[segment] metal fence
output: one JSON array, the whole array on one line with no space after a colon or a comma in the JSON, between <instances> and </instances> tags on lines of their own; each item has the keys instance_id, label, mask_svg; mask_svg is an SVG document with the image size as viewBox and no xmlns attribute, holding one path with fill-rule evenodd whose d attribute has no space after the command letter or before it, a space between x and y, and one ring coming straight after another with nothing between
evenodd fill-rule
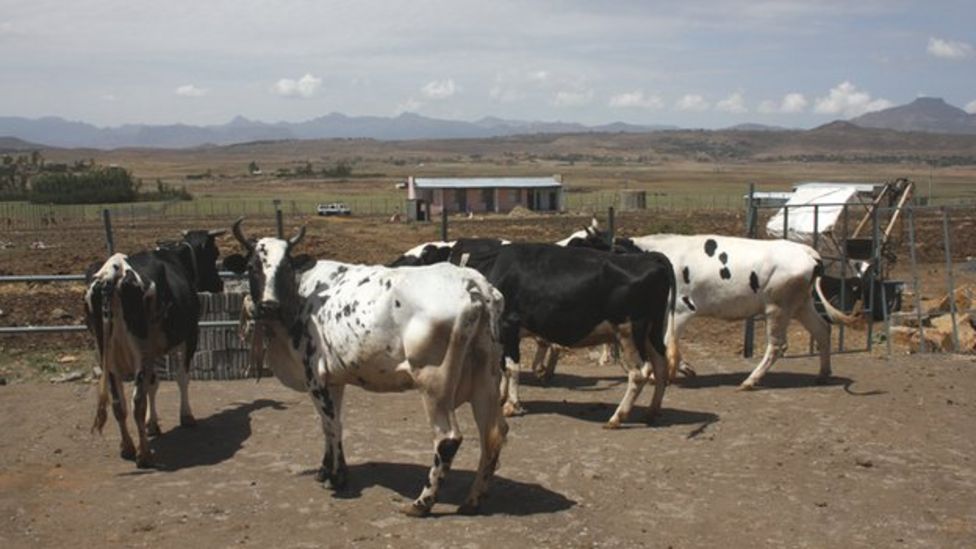
<instances>
[{"instance_id":1,"label":"metal fence","mask_svg":"<svg viewBox=\"0 0 976 549\"><path fill-rule=\"evenodd\" d=\"M846 326L838 325L838 337L831 353L870 352L878 340L884 343L887 355L892 354L893 326L897 323L906 323L918 331L918 351L934 351L927 343L925 332L932 317L943 313L949 315L952 331L951 352L968 351L962 348L959 333L959 319L966 314L976 314L976 309L957 310L955 297L960 264L976 271L976 240L967 236L953 239L953 225L972 226L976 221L976 207L964 201L953 205L920 205L910 202L900 209L896 207L876 207L869 217L869 236L854 243L867 244L866 253L853 257L849 253L852 248L850 237L854 226L849 204L793 205L769 205L747 200L746 237L761 237L758 227L767 223L773 212L783 210L783 239L789 235L789 217L803 210L813 211L814 226L812 246L820 252L826 264L832 262L841 281L856 274L851 264L853 259L865 260L867 267L862 278L864 291L862 295L866 324L866 335L862 346L848 345ZM945 293L948 297L949 311L927 311L923 309L922 298L924 291L942 293L942 284L926 283L920 275L920 266L926 262L945 262ZM835 226L829 235L823 237L818 229L819 207L841 206L840 227ZM744 329L743 356L750 357L754 353L755 323L765 321L763 315L747 319ZM906 256L910 262L906 280L889 280L895 262ZM900 225L888 243L882 236L881 224L893 219ZM846 283L840 282L840 304L851 303ZM912 297L910 308L906 310L901 295L906 288ZM811 338L808 353L789 356L810 356L815 348ZM924 247L920 237L920 231L925 233ZM876 332L876 324L881 324L883 332Z\"/></svg>"}]
</instances>

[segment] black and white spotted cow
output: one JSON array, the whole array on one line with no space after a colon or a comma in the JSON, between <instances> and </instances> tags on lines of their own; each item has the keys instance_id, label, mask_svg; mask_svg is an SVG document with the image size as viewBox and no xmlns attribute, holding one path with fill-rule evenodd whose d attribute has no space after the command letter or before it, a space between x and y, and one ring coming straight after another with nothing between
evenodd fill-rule
<instances>
[{"instance_id":1,"label":"black and white spotted cow","mask_svg":"<svg viewBox=\"0 0 976 549\"><path fill-rule=\"evenodd\" d=\"M474 513L494 472L508 428L500 409L501 353L497 324L503 311L503 297L477 271L443 263L425 267L393 268L320 261L299 273L291 251L304 235L304 228L290 241L272 238L250 241L244 235L237 220L232 230L250 257L225 260L225 266L249 272L251 310L247 313L255 322L255 341L267 341L267 360L276 377L289 388L309 393L321 418L325 441L325 453L317 479L341 490L346 484L347 471L342 444L341 410L344 386L350 383L375 392L397 392L418 388L434 433L434 462L421 494L403 510L411 516L426 516L435 502L441 480L448 471L463 438L454 410L469 401L480 434L481 454L478 470L468 496L458 512Z\"/></svg>"},{"instance_id":2,"label":"black and white spotted cow","mask_svg":"<svg viewBox=\"0 0 976 549\"><path fill-rule=\"evenodd\" d=\"M448 261L452 250L457 241L433 241L414 246L388 265L394 267L429 265ZM466 249L477 252L492 250L499 245L510 244L510 240L490 238L471 238L465 240Z\"/></svg>"},{"instance_id":3,"label":"black and white spotted cow","mask_svg":"<svg viewBox=\"0 0 976 549\"><path fill-rule=\"evenodd\" d=\"M518 376L520 365L519 339L527 337L563 347L586 347L609 342L620 343L628 354L623 366L628 375L628 388L617 409L606 425L615 429L625 420L643 387L655 375L661 380L669 359L677 361L676 346L665 346L667 315L674 313L674 274L667 258L658 253L618 256L594 250L569 249L551 244L510 243L489 239L460 239L451 246L449 261L478 269L505 297L505 312L502 323L502 339L507 360L506 415L523 412L518 395ZM647 418L649 422L660 409L666 384L656 384Z\"/></svg>"},{"instance_id":4,"label":"black and white spotted cow","mask_svg":"<svg viewBox=\"0 0 976 549\"><path fill-rule=\"evenodd\" d=\"M677 277L677 305L674 323L671 329L679 340L688 321L696 315L735 321L762 314L766 317L767 345L764 357L739 388L746 390L753 388L787 348L787 329L791 319L799 320L816 341L820 355L819 381L825 381L831 375L830 354L830 327L816 311L812 292L817 291L830 320L848 324L856 322L858 314L848 315L833 306L824 296L821 288L822 262L819 253L809 246L785 240L760 240L714 235L679 235L663 234L614 239L615 252L660 252L671 258ZM571 246L587 246L605 249L610 245L607 236L598 230L594 221L593 225L568 237L561 244ZM685 364L681 364L682 371L691 376L695 372Z\"/></svg>"},{"instance_id":5,"label":"black and white spotted cow","mask_svg":"<svg viewBox=\"0 0 976 549\"><path fill-rule=\"evenodd\" d=\"M180 424L187 427L196 424L188 400L189 367L197 345L200 308L197 292L221 292L223 287L215 265L219 254L214 238L227 231L184 231L183 240L132 255L115 254L99 267L88 273L88 287L85 294L86 322L96 341L102 370L96 414L92 430L101 431L107 419L107 404L111 396L113 412L121 431L121 456L126 459L135 459L139 468L149 467L152 463L147 436L160 434L155 398L159 381L153 368L144 366L178 346L182 346L182 367L177 369L177 379L180 391ZM138 435L138 449L134 444L126 426L126 414L123 379L134 379L133 413Z\"/></svg>"}]
</instances>

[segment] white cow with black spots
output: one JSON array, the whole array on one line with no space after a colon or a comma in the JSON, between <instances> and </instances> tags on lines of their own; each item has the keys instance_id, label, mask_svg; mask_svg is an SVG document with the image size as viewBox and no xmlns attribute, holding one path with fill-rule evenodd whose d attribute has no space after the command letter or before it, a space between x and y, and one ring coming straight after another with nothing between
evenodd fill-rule
<instances>
[{"instance_id":1,"label":"white cow with black spots","mask_svg":"<svg viewBox=\"0 0 976 549\"><path fill-rule=\"evenodd\" d=\"M816 311L811 290L811 285L819 296L831 321L849 324L857 320L857 315L847 315L834 307L824 297L820 284L822 273L822 261L818 252L809 246L785 240L761 240L715 235L682 235L660 234L615 240L617 251L654 251L663 253L670 259L675 269L677 289L677 301L673 329L679 340L688 321L696 316L702 316L734 321L743 320L756 315L766 315L767 346L764 357L740 387L745 390L752 389L787 348L787 329L791 318L800 321L816 342L820 356L819 382L827 380L831 374L830 353L830 327ZM594 221L593 225L572 235L559 244L608 248L608 238L598 230ZM683 363L680 370L689 375L694 375L694 371Z\"/></svg>"},{"instance_id":2,"label":"white cow with black spots","mask_svg":"<svg viewBox=\"0 0 976 549\"><path fill-rule=\"evenodd\" d=\"M239 256L225 260L225 267L249 271L251 308L247 315L253 318L255 342L267 342L266 358L276 377L287 387L310 394L322 421L326 449L317 480L328 480L335 489L343 489L348 475L342 445L341 409L344 385L351 384L376 392L399 392L414 388L419 389L434 435L434 463L420 496L404 509L411 516L427 515L435 502L440 482L449 469L463 438L454 409L470 401L480 435L481 455L478 470L468 496L458 512L475 513L495 469L508 428L500 408L501 352L498 327L504 304L502 295L476 271L444 263L426 267L396 269L380 266L351 265L332 261L317 261L311 268L299 273L302 260L289 254L304 234L304 227L291 241L267 237L253 242L244 237L238 219L232 230L249 255L247 260Z\"/></svg>"}]
</instances>

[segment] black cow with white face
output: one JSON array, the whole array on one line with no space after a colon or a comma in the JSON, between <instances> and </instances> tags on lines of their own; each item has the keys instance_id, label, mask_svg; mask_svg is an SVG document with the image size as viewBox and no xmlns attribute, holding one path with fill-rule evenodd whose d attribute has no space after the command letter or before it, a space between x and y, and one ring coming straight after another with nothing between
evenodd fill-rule
<instances>
[{"instance_id":1,"label":"black cow with white face","mask_svg":"<svg viewBox=\"0 0 976 549\"><path fill-rule=\"evenodd\" d=\"M161 244L159 248L130 255L116 254L88 275L88 286L85 296L86 322L96 340L102 372L97 410L92 430L102 430L107 418L106 408L111 395L113 411L121 432L121 456L126 459L135 459L140 468L151 466L151 456L146 436L160 434L155 398L159 381L152 368L143 368L153 359L164 355L178 346L182 346L182 367L176 371L180 393L180 425L193 426L195 422L188 400L188 370L197 346L200 306L197 292L220 292L224 288L215 265L219 254L214 238L227 231L184 231L182 241ZM134 379L133 413L139 438L138 448L134 445L126 427L127 413L122 383L123 379Z\"/></svg>"},{"instance_id":2,"label":"black cow with white face","mask_svg":"<svg viewBox=\"0 0 976 549\"><path fill-rule=\"evenodd\" d=\"M620 343L627 354L624 367L628 374L628 387L620 404L606 426L615 429L626 417L643 387L651 378L666 379L667 360L677 361L674 344L664 345L668 317L674 313L674 273L668 258L658 253L615 255L591 249L570 249L552 244L509 243L490 239L460 239L451 245L450 262L479 270L505 297L505 309L502 322L502 339L505 355L510 362L507 367L508 378L505 411L509 415L522 412L518 397L519 342L522 337L530 337L565 347L585 347L609 342ZM666 383L657 383L648 416L648 421L660 410Z\"/></svg>"}]
</instances>

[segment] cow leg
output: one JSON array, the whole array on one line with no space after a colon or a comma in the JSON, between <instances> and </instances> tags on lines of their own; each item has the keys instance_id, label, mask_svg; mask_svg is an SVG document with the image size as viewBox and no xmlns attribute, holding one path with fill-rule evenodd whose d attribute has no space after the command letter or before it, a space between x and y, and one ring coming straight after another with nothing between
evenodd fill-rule
<instances>
[{"instance_id":1,"label":"cow leg","mask_svg":"<svg viewBox=\"0 0 976 549\"><path fill-rule=\"evenodd\" d=\"M684 313L680 311L676 311L673 324L669 323L668 330L675 330L675 343L680 346L680 342L687 323L693 316L689 313ZM684 359L684 353L680 353L681 359L678 366L678 373L682 374L686 377L694 377L697 375L695 371L688 362ZM666 334L665 341L668 341L668 334Z\"/></svg>"},{"instance_id":2,"label":"cow leg","mask_svg":"<svg viewBox=\"0 0 976 549\"><path fill-rule=\"evenodd\" d=\"M800 310L797 318L810 333L816 343L818 351L820 355L820 367L817 382L822 383L826 382L829 378L831 374L831 367L830 348L831 344L830 327L816 311L815 306L811 298Z\"/></svg>"},{"instance_id":3,"label":"cow leg","mask_svg":"<svg viewBox=\"0 0 976 549\"><path fill-rule=\"evenodd\" d=\"M434 458L433 465L429 472L427 481L420 495L414 501L403 508L403 512L410 516L418 517L427 516L435 502L440 483L450 468L457 451L461 444L462 438L453 409L453 405L444 398L436 399L431 395L424 393L423 400L429 420L434 430Z\"/></svg>"},{"instance_id":4,"label":"cow leg","mask_svg":"<svg viewBox=\"0 0 976 549\"><path fill-rule=\"evenodd\" d=\"M475 421L479 431L481 450L479 465L468 496L458 510L460 514L475 514L479 510L481 499L484 495L497 467L500 453L508 431L508 426L497 403L499 396L490 391L480 389L475 391L471 404ZM476 382L478 387L493 387L498 385L495 381L496 376L487 368L480 368L484 373L482 382Z\"/></svg>"},{"instance_id":5,"label":"cow leg","mask_svg":"<svg viewBox=\"0 0 976 549\"><path fill-rule=\"evenodd\" d=\"M109 387L111 394L113 414L119 427L121 439L120 446L120 454L123 459L132 460L136 458L136 449L127 429L126 422L126 404L124 396L124 387L119 376L110 372L104 372L108 377Z\"/></svg>"},{"instance_id":6,"label":"cow leg","mask_svg":"<svg viewBox=\"0 0 976 549\"><path fill-rule=\"evenodd\" d=\"M156 397L159 386L159 381L156 373L155 366L150 360L147 373L148 379L148 417L146 429L149 436L159 436L161 433L156 405Z\"/></svg>"},{"instance_id":7,"label":"cow leg","mask_svg":"<svg viewBox=\"0 0 976 549\"><path fill-rule=\"evenodd\" d=\"M508 417L523 415L525 411L521 404L518 393L519 387L520 363L513 361L506 357L505 362L505 376L507 384L507 390L503 392L506 396L506 400L503 406L504 415Z\"/></svg>"},{"instance_id":8,"label":"cow leg","mask_svg":"<svg viewBox=\"0 0 976 549\"><path fill-rule=\"evenodd\" d=\"M649 424L659 414L662 404L667 383L655 383L651 404L646 414L645 421ZM652 346L649 350L650 358L653 368L653 377L656 379L665 379L668 374L668 362L666 357Z\"/></svg>"},{"instance_id":9,"label":"cow leg","mask_svg":"<svg viewBox=\"0 0 976 549\"><path fill-rule=\"evenodd\" d=\"M537 341L536 351L532 361L531 369L538 379L543 380L544 372L543 363L547 353L552 348L549 344Z\"/></svg>"},{"instance_id":10,"label":"cow leg","mask_svg":"<svg viewBox=\"0 0 976 549\"><path fill-rule=\"evenodd\" d=\"M182 367L177 368L177 382L179 387L180 397L180 425L183 427L192 427L196 425L196 421L190 407L188 395L189 373L190 366L196 349L198 335L196 331L191 331L186 342L184 343L182 351Z\"/></svg>"},{"instance_id":11,"label":"cow leg","mask_svg":"<svg viewBox=\"0 0 976 549\"><path fill-rule=\"evenodd\" d=\"M554 371L560 355L560 351L558 347L550 346L545 358L545 361L541 378L546 384L550 383L554 375Z\"/></svg>"},{"instance_id":12,"label":"cow leg","mask_svg":"<svg viewBox=\"0 0 976 549\"><path fill-rule=\"evenodd\" d=\"M613 415L604 427L608 429L616 429L620 427L621 423L627 419L634 403L646 383L650 380L652 373L652 365L643 359L629 336L621 342L624 355L621 362L621 366L627 374L628 380L624 396Z\"/></svg>"},{"instance_id":13,"label":"cow leg","mask_svg":"<svg viewBox=\"0 0 976 549\"><path fill-rule=\"evenodd\" d=\"M738 387L742 390L751 390L756 385L778 358L785 354L787 347L787 330L790 318L779 306L771 306L766 310L767 346L765 354L762 360L743 383Z\"/></svg>"},{"instance_id":14,"label":"cow leg","mask_svg":"<svg viewBox=\"0 0 976 549\"><path fill-rule=\"evenodd\" d=\"M149 381L146 373L141 364L137 365L133 395L133 416L135 421L138 438L138 444L136 458L137 467L142 468L146 468L151 467L152 463L151 453L148 444L148 437L146 424L147 412L147 396Z\"/></svg>"},{"instance_id":15,"label":"cow leg","mask_svg":"<svg viewBox=\"0 0 976 549\"><path fill-rule=\"evenodd\" d=\"M322 427L325 440L324 454L321 466L316 476L316 480L323 483L329 481L331 487L335 490L343 490L347 486L348 476L348 469L344 456L342 437L341 409L344 392L344 385L328 385L323 392L321 388L312 390L311 395L322 420Z\"/></svg>"}]
</instances>

